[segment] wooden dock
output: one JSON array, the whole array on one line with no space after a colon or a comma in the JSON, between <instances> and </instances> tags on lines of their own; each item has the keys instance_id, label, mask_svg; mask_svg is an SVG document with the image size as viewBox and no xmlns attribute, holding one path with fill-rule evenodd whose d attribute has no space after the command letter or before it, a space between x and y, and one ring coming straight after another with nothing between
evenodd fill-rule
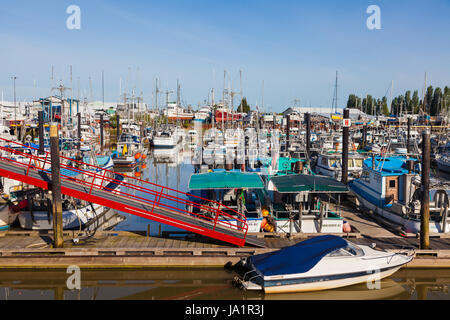
<instances>
[{"instance_id":1,"label":"wooden dock","mask_svg":"<svg viewBox=\"0 0 450 320\"><path fill-rule=\"evenodd\" d=\"M52 233L13 231L0 233L0 267L12 269L59 269L74 265L87 269L136 269L160 267L222 267L228 262L236 263L242 258L252 255L274 251L286 246L292 245L312 235L300 235L290 238L283 235L270 234L260 239L266 243L266 248L247 247L235 247L207 238L196 236L185 238L178 238L148 237L145 233L120 231L98 232L91 238L75 243L71 240L79 233L75 231L64 232L64 248L52 248ZM416 248L416 258L405 267L412 268L450 268L450 238L430 238L431 250L418 250L419 241L415 238L389 237L375 237L341 234L356 244L370 244L375 243L376 247L390 251L396 252L410 248Z\"/></svg>"}]
</instances>

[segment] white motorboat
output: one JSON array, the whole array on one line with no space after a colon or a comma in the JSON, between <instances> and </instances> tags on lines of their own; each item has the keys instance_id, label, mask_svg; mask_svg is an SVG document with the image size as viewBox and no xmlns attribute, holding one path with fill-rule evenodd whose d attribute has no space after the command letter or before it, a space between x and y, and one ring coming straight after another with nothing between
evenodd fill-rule
<instances>
[{"instance_id":1,"label":"white motorboat","mask_svg":"<svg viewBox=\"0 0 450 320\"><path fill-rule=\"evenodd\" d=\"M281 293L314 291L332 289L362 283L367 283L368 289L374 288L376 282L391 275L413 259L412 255L404 252L393 253L375 249L365 245L356 245L342 238L331 235L325 235L312 238L301 242L295 245L273 252L248 257L242 265L248 270L241 278L234 279L244 290L262 290L266 293Z\"/></svg>"},{"instance_id":2,"label":"white motorboat","mask_svg":"<svg viewBox=\"0 0 450 320\"><path fill-rule=\"evenodd\" d=\"M28 230L51 230L53 227L53 220L51 217L51 201L42 192L36 189L17 191L17 198L20 211L18 218L21 228ZM97 204L92 204L86 201L71 198L63 195L62 203L63 211L62 215L63 219L63 229L76 229L94 223L98 223L103 218L109 225L114 219L117 223L123 220L112 210ZM94 169L100 178L105 171L105 175L113 180L104 186L104 190L114 193L120 193L120 186L124 178L122 175L110 171L113 167L113 162L110 156L97 156L95 160L100 168ZM60 174L67 178L73 179L79 176L76 171L66 169L62 169ZM83 157L83 163L89 163L93 161L87 157ZM95 178L94 184L100 185L103 179ZM88 170L94 172L93 169Z\"/></svg>"},{"instance_id":3,"label":"white motorboat","mask_svg":"<svg viewBox=\"0 0 450 320\"><path fill-rule=\"evenodd\" d=\"M153 138L152 143L155 148L172 148L176 146L182 139L181 135L174 131L168 130L164 130L156 133L156 134Z\"/></svg>"}]
</instances>

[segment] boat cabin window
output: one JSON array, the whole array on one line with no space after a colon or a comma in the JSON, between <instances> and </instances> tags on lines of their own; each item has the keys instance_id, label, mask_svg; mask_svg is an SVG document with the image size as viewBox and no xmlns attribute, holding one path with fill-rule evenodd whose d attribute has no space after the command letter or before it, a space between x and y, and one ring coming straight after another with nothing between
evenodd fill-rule
<instances>
[{"instance_id":1,"label":"boat cabin window","mask_svg":"<svg viewBox=\"0 0 450 320\"><path fill-rule=\"evenodd\" d=\"M344 248L342 248L338 250L336 250L328 254L328 256L332 257L341 256L350 256L357 257L362 256L364 255L364 251L360 248L350 243L348 243L348 245Z\"/></svg>"},{"instance_id":2,"label":"boat cabin window","mask_svg":"<svg viewBox=\"0 0 450 320\"><path fill-rule=\"evenodd\" d=\"M362 167L363 165L363 160L361 159L355 159L355 163L356 167Z\"/></svg>"},{"instance_id":3,"label":"boat cabin window","mask_svg":"<svg viewBox=\"0 0 450 320\"><path fill-rule=\"evenodd\" d=\"M390 180L389 183L389 188L395 188L396 186L396 180Z\"/></svg>"}]
</instances>

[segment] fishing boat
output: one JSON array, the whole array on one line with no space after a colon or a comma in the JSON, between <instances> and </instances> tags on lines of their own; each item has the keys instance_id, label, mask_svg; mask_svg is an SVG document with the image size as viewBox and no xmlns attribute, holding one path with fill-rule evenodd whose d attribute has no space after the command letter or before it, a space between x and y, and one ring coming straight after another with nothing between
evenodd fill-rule
<instances>
[{"instance_id":1,"label":"fishing boat","mask_svg":"<svg viewBox=\"0 0 450 320\"><path fill-rule=\"evenodd\" d=\"M391 275L413 259L412 254L405 252L394 253L375 249L365 245L356 245L340 237L329 235L324 235L311 238L277 251L251 256L240 262L247 271L235 279L236 283L244 289L263 291L267 294L276 293L303 292L325 290L343 287L365 282L373 286L373 281L382 279Z\"/></svg>"},{"instance_id":2,"label":"fishing boat","mask_svg":"<svg viewBox=\"0 0 450 320\"><path fill-rule=\"evenodd\" d=\"M164 114L167 118L169 120L173 121L180 120L182 121L187 120L191 120L195 117L193 113L182 108L178 106L178 104L174 102L168 102L167 105L166 110L164 110Z\"/></svg>"},{"instance_id":3,"label":"fishing boat","mask_svg":"<svg viewBox=\"0 0 450 320\"><path fill-rule=\"evenodd\" d=\"M174 130L171 130L167 128L166 129L159 131L155 134L153 138L152 143L155 148L172 148L176 146L182 139L180 135Z\"/></svg>"},{"instance_id":4,"label":"fishing boat","mask_svg":"<svg viewBox=\"0 0 450 320\"><path fill-rule=\"evenodd\" d=\"M448 154L438 154L440 155L436 155L435 160L436 158L436 163L439 170L446 173L450 173L450 155Z\"/></svg>"},{"instance_id":5,"label":"fishing boat","mask_svg":"<svg viewBox=\"0 0 450 320\"><path fill-rule=\"evenodd\" d=\"M117 149L112 155L112 159L115 167L133 167L137 165L136 159L136 155L139 153L140 143L139 137L130 134L122 133L119 138L119 140L117 143Z\"/></svg>"},{"instance_id":6,"label":"fishing boat","mask_svg":"<svg viewBox=\"0 0 450 320\"><path fill-rule=\"evenodd\" d=\"M206 106L202 107L196 112L194 116L194 120L195 122L206 123L209 118L210 120L211 114L211 109L209 106Z\"/></svg>"},{"instance_id":7,"label":"fishing boat","mask_svg":"<svg viewBox=\"0 0 450 320\"><path fill-rule=\"evenodd\" d=\"M420 232L420 209L421 205L420 198L420 166L415 159L402 156L394 156L386 157L374 156L364 161L361 177L349 182L349 186L356 197L356 205L372 211L376 214L401 228L403 232L416 234ZM439 180L430 180L430 216L429 227L430 233L446 233L450 232L448 209L450 187Z\"/></svg>"},{"instance_id":8,"label":"fishing boat","mask_svg":"<svg viewBox=\"0 0 450 320\"><path fill-rule=\"evenodd\" d=\"M9 228L9 227L14 220L16 216L12 216L10 212L10 203L8 200L9 197L8 194L2 194L2 196L0 199L0 230L3 230Z\"/></svg>"},{"instance_id":9,"label":"fishing boat","mask_svg":"<svg viewBox=\"0 0 450 320\"><path fill-rule=\"evenodd\" d=\"M47 194L44 190L35 188L23 189L13 193L17 199L20 211L18 218L21 228L28 230L50 230L53 228L52 209L52 204ZM83 228L94 223L99 224L102 220L107 224L103 226L111 227L124 220L109 208L77 199L62 195L63 219L63 229L72 229ZM110 177L114 179L102 189L114 193L120 192L120 186L125 176L110 171L113 167L113 163L111 157L107 156L97 156L95 160L99 166L94 171L101 176L104 173L106 177ZM82 174L73 170L65 169L61 169L61 175L73 179L79 178ZM88 157L84 157L82 162L87 163L91 162ZM101 184L101 179L96 177L94 184ZM76 163L68 163L69 166L76 166Z\"/></svg>"},{"instance_id":10,"label":"fishing boat","mask_svg":"<svg viewBox=\"0 0 450 320\"><path fill-rule=\"evenodd\" d=\"M339 195L348 193L348 188L340 182L332 178L323 176L303 174L286 174L277 176L270 177L267 186L268 194L270 199L269 208L270 215L266 217L268 227L264 230L287 234L300 233L337 233L350 232L351 228L338 213L330 209L331 200L339 201Z\"/></svg>"},{"instance_id":11,"label":"fishing boat","mask_svg":"<svg viewBox=\"0 0 450 320\"><path fill-rule=\"evenodd\" d=\"M189 148L193 149L194 148L198 146L199 142L199 135L197 131L198 130L189 130L187 134L188 140L188 144Z\"/></svg>"},{"instance_id":12,"label":"fishing boat","mask_svg":"<svg viewBox=\"0 0 450 320\"><path fill-rule=\"evenodd\" d=\"M342 153L330 152L319 154L315 168L316 173L326 176L332 177L340 181L342 177ZM360 176L362 169L363 162L365 158L360 154L356 152L351 152L353 153L348 153L348 179L351 180Z\"/></svg>"},{"instance_id":13,"label":"fishing boat","mask_svg":"<svg viewBox=\"0 0 450 320\"><path fill-rule=\"evenodd\" d=\"M209 203L206 199L215 201L217 208L221 205L220 210L234 216L237 212L245 216L248 226L248 232L260 232L264 213L264 207L267 196L264 190L265 186L261 176L255 173L251 173L236 171L214 170L213 172L193 174L190 178L188 186L190 195L189 200L200 205ZM187 211L195 213L202 211L201 207L192 205L187 208ZM228 221L233 224L236 224L236 219Z\"/></svg>"}]
</instances>

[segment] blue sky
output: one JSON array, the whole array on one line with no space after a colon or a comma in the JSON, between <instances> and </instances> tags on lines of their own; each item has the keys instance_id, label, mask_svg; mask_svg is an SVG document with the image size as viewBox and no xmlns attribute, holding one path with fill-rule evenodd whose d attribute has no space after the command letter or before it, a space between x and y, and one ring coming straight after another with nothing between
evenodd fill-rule
<instances>
[{"instance_id":1,"label":"blue sky","mask_svg":"<svg viewBox=\"0 0 450 320\"><path fill-rule=\"evenodd\" d=\"M301 1L233 0L99 1L31 1L15 0L2 3L0 7L0 90L4 92L5 100L12 100L13 92L11 76L17 76L16 88L18 100L27 100L48 95L50 91L51 65L55 70L55 83L62 79L68 87L70 64L73 68L73 89L76 97L79 81L81 96L89 95L89 76L92 80L94 100L101 100L101 72L105 72L105 101L118 101L120 77L123 84L143 92L145 101L151 104L151 100L155 77L159 77L162 90L175 90L177 78L181 82L184 102L195 106L206 98L211 87L215 88L217 98L221 97L224 70L228 71L235 90L239 91L239 70L243 71L243 92L251 105L262 102L262 84L264 80L264 105L266 110L281 111L296 98L305 106L330 106L332 102L335 72L339 71L339 103L344 106L349 94L384 96L394 79L394 95L402 94L407 89L422 91L425 70L428 76L428 83L435 86L450 85L450 40L450 0L411 1ZM68 30L66 8L73 3L81 8L81 30ZM381 8L381 30L368 30L366 8L373 4Z\"/></svg>"}]
</instances>

